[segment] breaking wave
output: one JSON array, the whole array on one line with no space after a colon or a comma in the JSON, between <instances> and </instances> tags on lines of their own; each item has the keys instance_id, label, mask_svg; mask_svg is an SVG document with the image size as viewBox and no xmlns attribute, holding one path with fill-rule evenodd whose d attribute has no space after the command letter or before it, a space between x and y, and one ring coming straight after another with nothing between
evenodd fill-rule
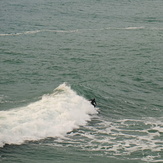
<instances>
[{"instance_id":1,"label":"breaking wave","mask_svg":"<svg viewBox=\"0 0 163 163\"><path fill-rule=\"evenodd\" d=\"M47 94L42 96L40 100L32 103L27 106L18 108L12 109L8 111L0 111L0 147L2 147L6 144L21 144L27 141L34 141L47 138L48 137L64 137L67 133L71 131L87 124L87 121L91 121L91 115L98 113L91 104L84 98L76 94L76 92L72 90L69 86L64 83L57 87L52 94Z\"/></svg>"}]
</instances>

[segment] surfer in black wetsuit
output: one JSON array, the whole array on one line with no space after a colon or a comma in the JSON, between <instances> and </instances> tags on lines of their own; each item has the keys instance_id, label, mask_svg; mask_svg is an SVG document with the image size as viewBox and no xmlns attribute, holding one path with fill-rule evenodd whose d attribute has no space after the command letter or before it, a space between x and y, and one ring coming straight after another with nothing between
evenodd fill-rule
<instances>
[{"instance_id":1,"label":"surfer in black wetsuit","mask_svg":"<svg viewBox=\"0 0 163 163\"><path fill-rule=\"evenodd\" d=\"M96 107L96 103L95 98L90 100L92 105L95 107Z\"/></svg>"}]
</instances>

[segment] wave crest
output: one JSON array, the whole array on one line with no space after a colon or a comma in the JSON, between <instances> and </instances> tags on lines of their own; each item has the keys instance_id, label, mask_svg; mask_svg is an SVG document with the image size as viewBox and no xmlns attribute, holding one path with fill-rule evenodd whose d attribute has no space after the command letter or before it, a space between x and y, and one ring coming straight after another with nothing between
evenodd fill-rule
<instances>
[{"instance_id":1,"label":"wave crest","mask_svg":"<svg viewBox=\"0 0 163 163\"><path fill-rule=\"evenodd\" d=\"M69 86L64 83L57 87L52 94L43 95L41 100L32 103L27 106L19 108L8 110L10 111L1 111L0 118L0 147L2 147L6 144L21 144L27 141L34 141L42 139L49 137L65 137L66 133L70 132L74 129L78 128L83 125L86 125L87 121L91 121L91 115L97 113L93 106L84 98L76 94L76 92L72 90Z\"/></svg>"}]
</instances>

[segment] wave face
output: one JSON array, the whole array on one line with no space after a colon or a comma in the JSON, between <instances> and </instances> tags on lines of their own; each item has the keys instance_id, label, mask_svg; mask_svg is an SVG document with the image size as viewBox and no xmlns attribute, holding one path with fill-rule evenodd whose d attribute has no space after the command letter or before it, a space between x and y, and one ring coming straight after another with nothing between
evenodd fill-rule
<instances>
[{"instance_id":1,"label":"wave face","mask_svg":"<svg viewBox=\"0 0 163 163\"><path fill-rule=\"evenodd\" d=\"M70 132L74 129L78 128L81 126L86 125L87 121L91 121L91 115L98 113L91 104L84 98L78 95L68 86L64 83L57 87L52 94L47 94L42 96L42 97L39 101L32 103L27 106L6 111L0 111L0 147L2 147L6 144L21 144L27 141L34 141L42 139L49 137L65 137L66 133Z\"/></svg>"}]
</instances>

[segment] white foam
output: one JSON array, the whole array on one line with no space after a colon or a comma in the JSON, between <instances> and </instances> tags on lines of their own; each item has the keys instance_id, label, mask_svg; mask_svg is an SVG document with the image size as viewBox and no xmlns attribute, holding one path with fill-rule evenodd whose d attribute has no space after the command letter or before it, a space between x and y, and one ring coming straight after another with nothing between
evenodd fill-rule
<instances>
[{"instance_id":1,"label":"white foam","mask_svg":"<svg viewBox=\"0 0 163 163\"><path fill-rule=\"evenodd\" d=\"M33 141L43 139L49 137L65 137L66 133L71 131L76 128L78 128L82 125L86 125L87 121L91 121L91 114L95 114L98 112L94 108L89 101L78 95L68 86L64 83L54 90L53 94L44 95L41 100L30 104L27 106L6 111L0 111L0 148L6 144L19 144L23 143L28 140Z\"/></svg>"},{"instance_id":2,"label":"white foam","mask_svg":"<svg viewBox=\"0 0 163 163\"><path fill-rule=\"evenodd\" d=\"M87 29L82 29L62 30L45 29L39 30L27 31L15 33L1 33L0 36L14 36L25 35L29 35L38 33L43 32L61 33L79 33L83 32L96 31L114 30L138 30L142 29L153 30L159 30L157 31L163 30L163 28L155 27L149 27L151 28L142 26L134 27L135 26L131 27L133 26L129 27L109 27L94 29L93 28Z\"/></svg>"},{"instance_id":3,"label":"white foam","mask_svg":"<svg viewBox=\"0 0 163 163\"><path fill-rule=\"evenodd\" d=\"M0 34L0 36L14 36L25 35L29 35L38 33L42 32L46 32L61 33L74 33L78 32L78 29L74 30L52 30L45 29L41 30L27 31L23 32L13 33Z\"/></svg>"},{"instance_id":4,"label":"white foam","mask_svg":"<svg viewBox=\"0 0 163 163\"><path fill-rule=\"evenodd\" d=\"M125 28L125 29L131 30L144 29L146 28L142 26L139 27L129 27Z\"/></svg>"},{"instance_id":5,"label":"white foam","mask_svg":"<svg viewBox=\"0 0 163 163\"><path fill-rule=\"evenodd\" d=\"M133 119L129 119L115 120L111 122L103 119L99 115L97 124L92 126L87 125L85 126L86 132L80 131L69 135L69 140L64 140L64 147L67 141L68 147L72 146L78 148L89 151L96 152L100 153L106 156L124 157L132 159L144 160L152 162L161 162L159 154L162 150L163 139L162 138L162 126L163 118L149 118ZM61 146L62 143L56 141L56 145L58 142ZM140 156L136 156L138 152ZM75 139L77 135L78 139Z\"/></svg>"}]
</instances>

